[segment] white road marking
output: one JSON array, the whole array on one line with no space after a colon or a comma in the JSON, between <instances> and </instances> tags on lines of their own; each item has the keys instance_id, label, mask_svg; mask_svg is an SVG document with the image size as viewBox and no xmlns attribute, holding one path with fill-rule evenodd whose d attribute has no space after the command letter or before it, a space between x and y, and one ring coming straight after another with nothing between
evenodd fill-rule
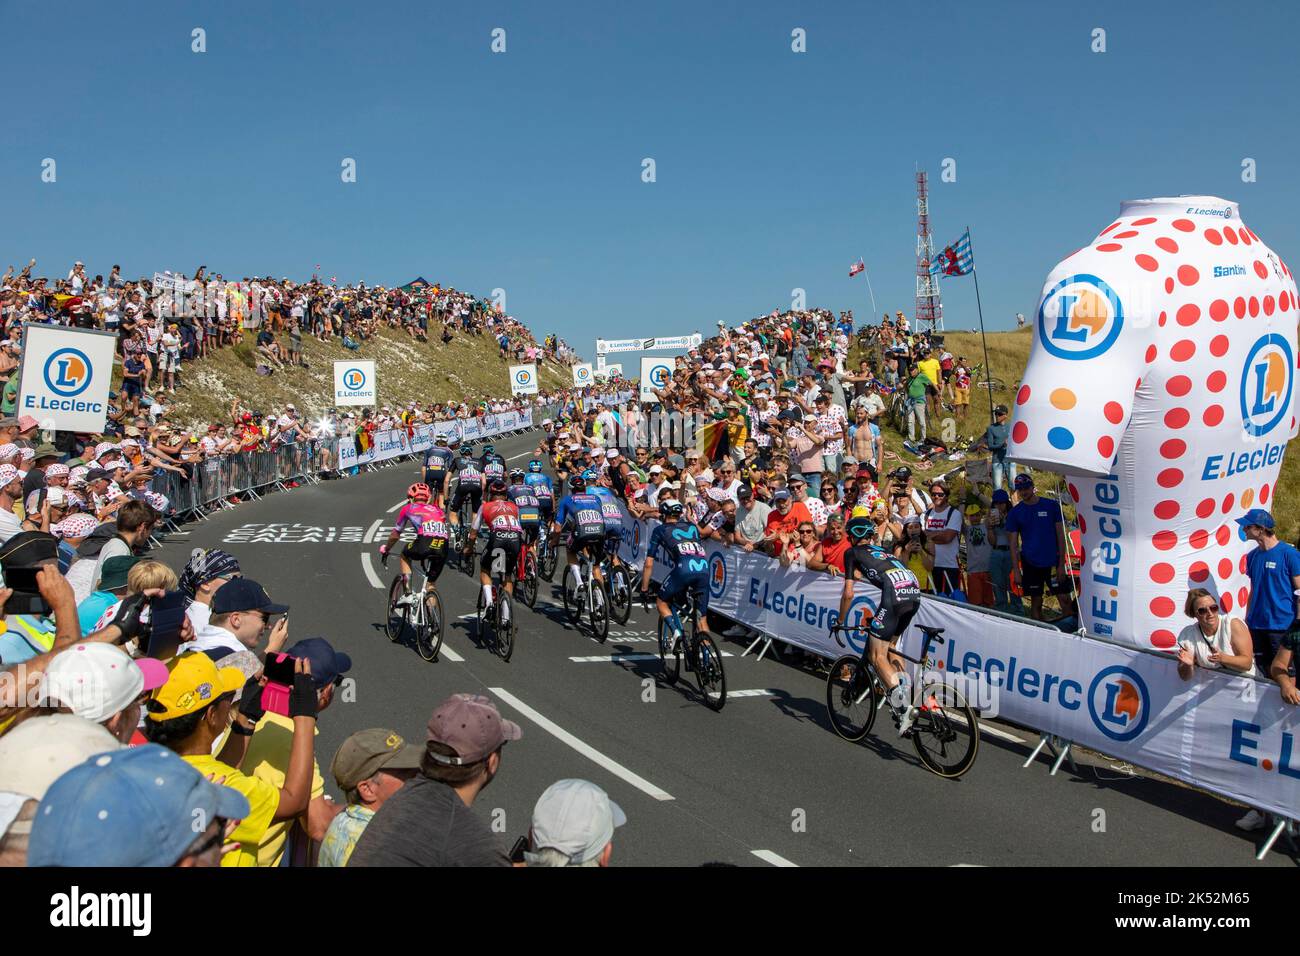
<instances>
[{"instance_id":1,"label":"white road marking","mask_svg":"<svg viewBox=\"0 0 1300 956\"><path fill-rule=\"evenodd\" d=\"M406 502L404 498L388 509L386 513L390 514L395 512L401 508Z\"/></svg>"},{"instance_id":2,"label":"white road marking","mask_svg":"<svg viewBox=\"0 0 1300 956\"><path fill-rule=\"evenodd\" d=\"M750 853L760 859L774 866L781 867L798 867L798 865L769 850L754 850Z\"/></svg>"},{"instance_id":3,"label":"white road marking","mask_svg":"<svg viewBox=\"0 0 1300 956\"><path fill-rule=\"evenodd\" d=\"M727 690L727 699L735 697L751 697L774 696L776 692L770 689L751 689L747 690Z\"/></svg>"},{"instance_id":4,"label":"white road marking","mask_svg":"<svg viewBox=\"0 0 1300 956\"><path fill-rule=\"evenodd\" d=\"M616 653L608 655L584 656L572 656L568 659L574 662L607 662L605 663L628 661L658 660L660 656L656 653ZM728 652L722 652L722 657L730 657L735 656Z\"/></svg>"},{"instance_id":5,"label":"white road marking","mask_svg":"<svg viewBox=\"0 0 1300 956\"><path fill-rule=\"evenodd\" d=\"M382 519L376 519L376 521L371 525L366 534L364 541L364 543L371 543L375 540L375 536L382 523Z\"/></svg>"},{"instance_id":6,"label":"white road marking","mask_svg":"<svg viewBox=\"0 0 1300 956\"><path fill-rule=\"evenodd\" d=\"M363 552L361 556L361 562L365 573L371 585L375 588L382 590L385 586L378 576L371 562L371 556L369 552Z\"/></svg>"},{"instance_id":7,"label":"white road marking","mask_svg":"<svg viewBox=\"0 0 1300 956\"><path fill-rule=\"evenodd\" d=\"M611 773L655 799L661 801L674 801L674 797L569 733L527 705L503 688L490 686L489 691L521 714L558 739Z\"/></svg>"},{"instance_id":8,"label":"white road marking","mask_svg":"<svg viewBox=\"0 0 1300 956\"><path fill-rule=\"evenodd\" d=\"M523 453L506 458L507 462L513 461L517 459L534 455L534 451L528 451Z\"/></svg>"},{"instance_id":9,"label":"white road marking","mask_svg":"<svg viewBox=\"0 0 1300 956\"><path fill-rule=\"evenodd\" d=\"M1025 743L1024 739L1015 735L990 726L987 722L981 722L979 726L979 731L981 735L985 734L1019 744ZM959 715L951 714L952 717L960 722L964 723L964 719Z\"/></svg>"},{"instance_id":10,"label":"white road marking","mask_svg":"<svg viewBox=\"0 0 1300 956\"><path fill-rule=\"evenodd\" d=\"M444 655L450 660L454 662L464 662L464 658L448 646L445 639L439 652L440 657Z\"/></svg>"}]
</instances>

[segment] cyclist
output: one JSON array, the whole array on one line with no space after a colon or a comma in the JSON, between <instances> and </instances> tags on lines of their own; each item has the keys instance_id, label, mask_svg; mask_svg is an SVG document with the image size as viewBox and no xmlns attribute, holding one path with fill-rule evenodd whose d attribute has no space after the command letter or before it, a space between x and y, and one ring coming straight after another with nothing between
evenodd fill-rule
<instances>
[{"instance_id":1,"label":"cyclist","mask_svg":"<svg viewBox=\"0 0 1300 956\"><path fill-rule=\"evenodd\" d=\"M458 526L461 507L466 500L471 502L472 510L476 513L481 507L485 482L483 474L475 457L472 443L466 443L451 464L451 477L455 479L455 490L452 496L449 509L451 523Z\"/></svg>"},{"instance_id":2,"label":"cyclist","mask_svg":"<svg viewBox=\"0 0 1300 956\"><path fill-rule=\"evenodd\" d=\"M694 593L699 618L698 627L701 632L708 633L707 614L709 595L708 558L697 527L688 521L682 522L684 508L681 502L671 499L660 502L659 509L661 523L651 534L641 580L641 592L649 592L652 568L657 558L670 568L668 575L657 589L657 608L661 619L668 620L672 614L671 603L682 595L688 589ZM674 626L674 638L680 638L682 633L679 627Z\"/></svg>"},{"instance_id":3,"label":"cyclist","mask_svg":"<svg viewBox=\"0 0 1300 956\"><path fill-rule=\"evenodd\" d=\"M530 545L536 543L541 519L540 503L531 486L525 482L525 475L522 469L515 468L510 471L510 483L507 489L508 497L516 506L524 533L524 538Z\"/></svg>"},{"instance_id":4,"label":"cyclist","mask_svg":"<svg viewBox=\"0 0 1300 956\"><path fill-rule=\"evenodd\" d=\"M433 499L433 492L426 483L420 482L411 485L407 490L407 502L398 513L396 523L386 543L380 547L380 554L386 557L407 525L415 531L416 538L405 547L399 556L404 583L404 595L396 604L403 606L412 602L410 583L412 561L430 559L427 588L431 590L446 561L448 533L445 513Z\"/></svg>"},{"instance_id":5,"label":"cyclist","mask_svg":"<svg viewBox=\"0 0 1300 956\"><path fill-rule=\"evenodd\" d=\"M480 527L489 539L480 564L480 581L484 589L485 607L492 608L493 602L491 571L494 561L494 554L498 549L504 553L503 577L507 593L513 595L514 571L518 563L523 535L518 508L509 499L506 483L499 478L493 480L488 487L488 499L476 514L469 536L469 546L472 550Z\"/></svg>"},{"instance_id":6,"label":"cyclist","mask_svg":"<svg viewBox=\"0 0 1300 956\"><path fill-rule=\"evenodd\" d=\"M617 502L617 498L610 487L608 474L601 475L589 469L582 474L587 484L588 491L600 499L605 528L605 554L609 556L613 565L618 565L620 561L618 553L622 535L623 522L622 513Z\"/></svg>"},{"instance_id":7,"label":"cyclist","mask_svg":"<svg viewBox=\"0 0 1300 956\"><path fill-rule=\"evenodd\" d=\"M586 492L586 483L581 475L575 475L569 479L570 494L561 500L557 508L552 528L553 533L565 533L566 564L576 575L580 555L585 552L589 558L595 580L604 582L599 568L600 558L599 549L603 548L605 528L601 499L595 495Z\"/></svg>"},{"instance_id":8,"label":"cyclist","mask_svg":"<svg viewBox=\"0 0 1300 956\"><path fill-rule=\"evenodd\" d=\"M434 440L434 445L426 452L424 460L424 481L433 491L435 503L441 504L445 499L445 488L448 472L455 454L448 446L448 438L444 435L437 435Z\"/></svg>"},{"instance_id":9,"label":"cyclist","mask_svg":"<svg viewBox=\"0 0 1300 956\"><path fill-rule=\"evenodd\" d=\"M549 476L543 473L543 462L538 459L534 459L529 462L524 481L537 499L542 520L548 523L551 519L554 511L554 496L553 487Z\"/></svg>"},{"instance_id":10,"label":"cyclist","mask_svg":"<svg viewBox=\"0 0 1300 956\"><path fill-rule=\"evenodd\" d=\"M482 455L479 462L484 477L489 482L495 479L504 479L506 475L504 458L495 451L494 445L489 443L484 446Z\"/></svg>"},{"instance_id":11,"label":"cyclist","mask_svg":"<svg viewBox=\"0 0 1300 956\"><path fill-rule=\"evenodd\" d=\"M913 721L907 673L890 658L889 650L904 632L918 609L921 590L915 574L898 558L871 543L876 527L869 517L853 516L846 527L851 544L845 555L845 576L839 611L839 621L844 622L854 595L853 580L864 580L880 589L880 603L865 631L870 639L863 652L861 666L865 669L869 658L888 693L888 700L901 736L906 735Z\"/></svg>"}]
</instances>

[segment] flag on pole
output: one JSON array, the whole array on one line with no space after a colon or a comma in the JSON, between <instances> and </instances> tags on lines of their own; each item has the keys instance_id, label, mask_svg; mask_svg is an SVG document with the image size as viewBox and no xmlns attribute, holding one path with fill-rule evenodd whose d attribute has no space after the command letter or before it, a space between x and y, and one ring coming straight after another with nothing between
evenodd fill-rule
<instances>
[{"instance_id":1,"label":"flag on pole","mask_svg":"<svg viewBox=\"0 0 1300 956\"><path fill-rule=\"evenodd\" d=\"M937 253L930 267L931 274L949 276L960 276L968 274L973 270L973 254L970 240L969 229L960 238Z\"/></svg>"},{"instance_id":2,"label":"flag on pole","mask_svg":"<svg viewBox=\"0 0 1300 956\"><path fill-rule=\"evenodd\" d=\"M865 265L864 260L860 257L857 263L850 265L849 275L850 279L860 273L865 271Z\"/></svg>"}]
</instances>

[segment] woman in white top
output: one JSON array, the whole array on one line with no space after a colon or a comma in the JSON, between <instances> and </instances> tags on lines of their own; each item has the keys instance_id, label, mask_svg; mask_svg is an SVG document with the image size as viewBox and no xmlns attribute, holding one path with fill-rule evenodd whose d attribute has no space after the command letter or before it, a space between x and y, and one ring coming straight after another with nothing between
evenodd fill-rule
<instances>
[{"instance_id":1,"label":"woman in white top","mask_svg":"<svg viewBox=\"0 0 1300 956\"><path fill-rule=\"evenodd\" d=\"M1180 631L1178 639L1178 669L1180 677L1187 681L1193 677L1194 667L1225 670L1249 676L1256 676L1251 635L1243 621L1220 613L1219 605L1213 595L1201 587L1189 590L1184 612L1196 622Z\"/></svg>"}]
</instances>

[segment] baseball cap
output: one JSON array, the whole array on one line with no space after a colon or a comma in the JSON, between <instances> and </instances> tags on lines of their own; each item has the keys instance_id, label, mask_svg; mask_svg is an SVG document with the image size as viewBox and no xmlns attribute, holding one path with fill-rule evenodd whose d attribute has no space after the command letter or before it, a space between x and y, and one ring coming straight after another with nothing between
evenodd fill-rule
<instances>
[{"instance_id":1,"label":"baseball cap","mask_svg":"<svg viewBox=\"0 0 1300 956\"><path fill-rule=\"evenodd\" d=\"M1002 404L998 404L994 409L995 416L1004 415L1008 413L1008 407Z\"/></svg>"},{"instance_id":2,"label":"baseball cap","mask_svg":"<svg viewBox=\"0 0 1300 956\"><path fill-rule=\"evenodd\" d=\"M99 642L76 644L56 655L46 667L44 689L45 697L51 704L68 707L75 715L94 722L100 722L123 710L142 693L162 686L168 678L167 666L159 660L148 658L133 660L117 646Z\"/></svg>"},{"instance_id":3,"label":"baseball cap","mask_svg":"<svg viewBox=\"0 0 1300 956\"><path fill-rule=\"evenodd\" d=\"M738 487L736 493L739 498L743 498L752 497L754 491L749 483L741 483Z\"/></svg>"},{"instance_id":4,"label":"baseball cap","mask_svg":"<svg viewBox=\"0 0 1300 956\"><path fill-rule=\"evenodd\" d=\"M72 714L55 714L47 716L29 718L0 738L0 791L16 792L38 800L43 798L49 787L66 772L94 755L119 749L121 745L117 739L98 723Z\"/></svg>"},{"instance_id":5,"label":"baseball cap","mask_svg":"<svg viewBox=\"0 0 1300 956\"><path fill-rule=\"evenodd\" d=\"M894 477L901 478L905 480L910 477L912 473L910 467L903 465L905 466L899 466L892 470L889 474L890 477Z\"/></svg>"},{"instance_id":6,"label":"baseball cap","mask_svg":"<svg viewBox=\"0 0 1300 956\"><path fill-rule=\"evenodd\" d=\"M211 658L201 652L190 652L174 658L168 666L168 677L166 682L152 693L147 705L147 718L156 721L164 721L198 712L206 707L222 695L240 690L246 679L241 671L233 667L218 668Z\"/></svg>"},{"instance_id":7,"label":"baseball cap","mask_svg":"<svg viewBox=\"0 0 1300 956\"><path fill-rule=\"evenodd\" d=\"M648 472L651 474L662 473L663 470L661 466L657 464L650 466Z\"/></svg>"},{"instance_id":8,"label":"baseball cap","mask_svg":"<svg viewBox=\"0 0 1300 956\"><path fill-rule=\"evenodd\" d=\"M0 545L0 568L5 570L34 568L45 562L57 559L58 549L58 540L54 535L44 532L33 531L18 533Z\"/></svg>"},{"instance_id":9,"label":"baseball cap","mask_svg":"<svg viewBox=\"0 0 1300 956\"><path fill-rule=\"evenodd\" d=\"M331 771L339 787L346 792L354 790L360 782L368 779L381 769L399 770L419 768L425 749L415 744L409 744L396 731L385 728L371 728L354 733L344 741L331 762Z\"/></svg>"},{"instance_id":10,"label":"baseball cap","mask_svg":"<svg viewBox=\"0 0 1300 956\"><path fill-rule=\"evenodd\" d=\"M113 591L127 587L129 571L144 558L137 556L113 556L104 562L99 583L98 590L103 591Z\"/></svg>"},{"instance_id":11,"label":"baseball cap","mask_svg":"<svg viewBox=\"0 0 1300 956\"><path fill-rule=\"evenodd\" d=\"M280 614L289 611L289 606L272 603L264 587L252 579L243 577L230 580L217 591L211 603L211 614L215 615L245 611L260 611L267 614Z\"/></svg>"},{"instance_id":12,"label":"baseball cap","mask_svg":"<svg viewBox=\"0 0 1300 956\"><path fill-rule=\"evenodd\" d=\"M1034 487L1034 480L1029 474L1021 473L1014 480L1014 487L1017 489L1029 488Z\"/></svg>"},{"instance_id":13,"label":"baseball cap","mask_svg":"<svg viewBox=\"0 0 1300 956\"><path fill-rule=\"evenodd\" d=\"M508 741L521 739L521 729L515 723L502 719L495 705L485 696L470 694L455 694L440 704L434 711L428 723L428 741L440 743L452 749L457 756L430 754L430 758L441 764L452 766L472 764L484 759Z\"/></svg>"},{"instance_id":14,"label":"baseball cap","mask_svg":"<svg viewBox=\"0 0 1300 956\"><path fill-rule=\"evenodd\" d=\"M1273 529L1275 525L1274 519L1268 511L1259 508L1255 508L1250 510L1244 515L1236 520L1236 523L1243 528L1252 525L1259 526L1269 530Z\"/></svg>"},{"instance_id":15,"label":"baseball cap","mask_svg":"<svg viewBox=\"0 0 1300 956\"><path fill-rule=\"evenodd\" d=\"M773 502L791 498L791 493L784 487L773 492L772 496Z\"/></svg>"},{"instance_id":16,"label":"baseball cap","mask_svg":"<svg viewBox=\"0 0 1300 956\"><path fill-rule=\"evenodd\" d=\"M102 468L95 467L91 469L85 474L84 479L87 483L109 478L110 472Z\"/></svg>"},{"instance_id":17,"label":"baseball cap","mask_svg":"<svg viewBox=\"0 0 1300 956\"><path fill-rule=\"evenodd\" d=\"M999 488L993 491L991 498L991 502L995 504L999 503L1010 502L1010 497L1008 493L1005 489Z\"/></svg>"},{"instance_id":18,"label":"baseball cap","mask_svg":"<svg viewBox=\"0 0 1300 956\"><path fill-rule=\"evenodd\" d=\"M322 637L311 637L299 641L287 649L286 654L296 658L303 658L309 661L313 683L319 688L324 688L351 669L352 663L349 655L335 650L329 642Z\"/></svg>"},{"instance_id":19,"label":"baseball cap","mask_svg":"<svg viewBox=\"0 0 1300 956\"><path fill-rule=\"evenodd\" d=\"M34 821L28 847L27 866L132 867L173 866L196 840L195 821L243 819L251 812L247 797L232 788L215 784L175 753L155 743L93 756L59 778L46 792Z\"/></svg>"},{"instance_id":20,"label":"baseball cap","mask_svg":"<svg viewBox=\"0 0 1300 956\"><path fill-rule=\"evenodd\" d=\"M535 849L551 848L569 856L571 862L577 864L587 862L597 857L611 840L615 828L626 824L626 816L620 807L610 799L603 789L591 782L577 779L565 779L554 783L543 792L535 806L532 819L532 844Z\"/></svg>"}]
</instances>

